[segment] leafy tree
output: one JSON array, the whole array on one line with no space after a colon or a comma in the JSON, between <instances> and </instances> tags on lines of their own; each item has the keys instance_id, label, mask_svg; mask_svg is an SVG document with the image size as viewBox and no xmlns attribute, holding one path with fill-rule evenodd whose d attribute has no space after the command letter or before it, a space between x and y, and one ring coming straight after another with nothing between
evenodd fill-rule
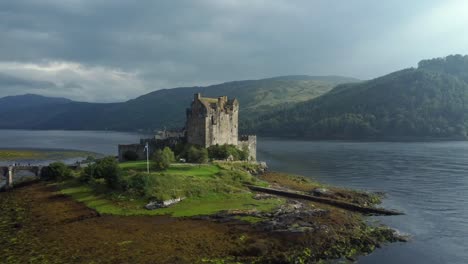
<instances>
[{"instance_id":1,"label":"leafy tree","mask_svg":"<svg viewBox=\"0 0 468 264\"><path fill-rule=\"evenodd\" d=\"M82 171L79 179L80 181L85 183L89 183L95 178L95 174L96 164L89 164L89 165L85 167Z\"/></svg>"},{"instance_id":2,"label":"leafy tree","mask_svg":"<svg viewBox=\"0 0 468 264\"><path fill-rule=\"evenodd\" d=\"M194 146L191 146L188 151L188 161L194 163L206 163L208 160L208 152L206 148L198 148Z\"/></svg>"},{"instance_id":3,"label":"leafy tree","mask_svg":"<svg viewBox=\"0 0 468 264\"><path fill-rule=\"evenodd\" d=\"M175 162L175 158L174 153L169 147L165 147L163 150L157 149L159 150L156 150L152 157L153 164L153 168L157 170L163 170L168 169L171 163Z\"/></svg>"},{"instance_id":4,"label":"leafy tree","mask_svg":"<svg viewBox=\"0 0 468 264\"><path fill-rule=\"evenodd\" d=\"M62 181L68 179L72 177L72 172L70 168L65 164L62 162L56 162L49 164L49 166L45 167L42 168L41 175L44 179Z\"/></svg>"},{"instance_id":5,"label":"leafy tree","mask_svg":"<svg viewBox=\"0 0 468 264\"><path fill-rule=\"evenodd\" d=\"M92 179L104 179L108 187L114 189L119 189L119 182L121 174L121 170L116 159L110 156L99 160L94 164L87 167L82 175L84 181Z\"/></svg>"}]
</instances>

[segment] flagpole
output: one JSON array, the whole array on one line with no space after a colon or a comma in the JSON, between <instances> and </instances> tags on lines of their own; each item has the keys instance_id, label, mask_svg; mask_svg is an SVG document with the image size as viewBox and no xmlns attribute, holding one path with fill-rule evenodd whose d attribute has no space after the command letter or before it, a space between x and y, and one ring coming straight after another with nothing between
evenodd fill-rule
<instances>
[{"instance_id":1,"label":"flagpole","mask_svg":"<svg viewBox=\"0 0 468 264\"><path fill-rule=\"evenodd\" d=\"M149 146L147 141L146 143L146 147L145 145L147 160L147 172L149 175Z\"/></svg>"}]
</instances>

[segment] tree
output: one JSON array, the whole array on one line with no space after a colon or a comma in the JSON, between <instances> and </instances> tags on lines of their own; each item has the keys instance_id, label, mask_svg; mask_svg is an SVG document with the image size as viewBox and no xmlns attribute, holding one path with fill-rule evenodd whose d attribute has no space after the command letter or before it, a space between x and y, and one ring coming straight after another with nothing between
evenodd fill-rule
<instances>
[{"instance_id":1,"label":"tree","mask_svg":"<svg viewBox=\"0 0 468 264\"><path fill-rule=\"evenodd\" d=\"M41 172L41 176L46 179L51 180L64 181L62 180L68 179L72 177L72 173L70 168L65 164L62 162L56 162L52 163L48 166L43 168Z\"/></svg>"},{"instance_id":2,"label":"tree","mask_svg":"<svg viewBox=\"0 0 468 264\"><path fill-rule=\"evenodd\" d=\"M188 161L194 163L206 163L208 160L208 152L206 148L199 148L192 146L191 146L188 151Z\"/></svg>"},{"instance_id":3,"label":"tree","mask_svg":"<svg viewBox=\"0 0 468 264\"><path fill-rule=\"evenodd\" d=\"M169 147L165 147L163 150L157 149L159 150L156 150L152 157L153 164L153 168L157 170L163 170L168 169L171 163L175 162L175 158L174 153Z\"/></svg>"},{"instance_id":4,"label":"tree","mask_svg":"<svg viewBox=\"0 0 468 264\"><path fill-rule=\"evenodd\" d=\"M121 174L121 171L119 166L118 163L114 157L107 157L98 161L97 161L95 165L92 173L93 173L94 178L99 179L101 178L105 180L108 187L115 189L119 187L119 182Z\"/></svg>"}]
</instances>

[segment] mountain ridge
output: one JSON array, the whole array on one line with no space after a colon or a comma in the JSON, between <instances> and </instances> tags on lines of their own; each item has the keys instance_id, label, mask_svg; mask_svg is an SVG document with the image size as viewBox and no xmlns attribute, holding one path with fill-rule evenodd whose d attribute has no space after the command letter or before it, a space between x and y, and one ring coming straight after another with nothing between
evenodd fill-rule
<instances>
[{"instance_id":1,"label":"mountain ridge","mask_svg":"<svg viewBox=\"0 0 468 264\"><path fill-rule=\"evenodd\" d=\"M20 110L13 108L0 110L0 117L5 121L0 124L0 128L44 129L103 130L112 130L133 131L141 129L152 130L163 127L182 127L185 119L185 109L190 103L193 98L193 94L199 92L207 96L218 96L225 95L238 98L241 103L241 117L257 116L270 110L275 107L288 105L316 97L330 90L336 85L344 82L358 80L353 78L337 76L319 77L321 76L292 75L265 79L236 81L228 82L203 87L199 86L157 90L124 102L112 103L93 103L70 101L65 103L34 105Z\"/></svg>"},{"instance_id":2,"label":"mountain ridge","mask_svg":"<svg viewBox=\"0 0 468 264\"><path fill-rule=\"evenodd\" d=\"M262 135L300 137L312 139L342 139L399 138L403 137L424 138L443 138L466 139L468 128L468 56L452 55L447 57L421 61L416 68L410 68L398 71L367 81L350 84L341 84L320 97L299 103L291 108L270 112L254 121L255 125L246 129L255 131Z\"/></svg>"}]
</instances>

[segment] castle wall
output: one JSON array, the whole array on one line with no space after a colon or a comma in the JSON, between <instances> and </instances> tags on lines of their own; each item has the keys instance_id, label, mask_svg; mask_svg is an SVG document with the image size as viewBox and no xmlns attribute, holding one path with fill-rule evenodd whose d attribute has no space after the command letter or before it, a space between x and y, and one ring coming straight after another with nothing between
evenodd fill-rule
<instances>
[{"instance_id":1,"label":"castle wall","mask_svg":"<svg viewBox=\"0 0 468 264\"><path fill-rule=\"evenodd\" d=\"M233 109L226 110L224 109L217 109L212 111L208 117L209 121L208 128L209 134L208 132L207 138L208 146L219 144L220 145L229 144L233 145L237 145L238 141L238 109L235 105Z\"/></svg>"},{"instance_id":2,"label":"castle wall","mask_svg":"<svg viewBox=\"0 0 468 264\"><path fill-rule=\"evenodd\" d=\"M124 153L128 151L132 151L136 153L138 156L138 160L142 160L146 159L146 154L144 149L145 147L145 145L139 144L130 144L126 145L118 145L118 158L119 162L121 162L126 161L124 157Z\"/></svg>"},{"instance_id":3,"label":"castle wall","mask_svg":"<svg viewBox=\"0 0 468 264\"><path fill-rule=\"evenodd\" d=\"M239 149L243 150L246 149L249 151L249 160L252 161L256 161L257 155L257 139L255 135L250 135L246 136L241 136L239 140L238 145Z\"/></svg>"}]
</instances>

